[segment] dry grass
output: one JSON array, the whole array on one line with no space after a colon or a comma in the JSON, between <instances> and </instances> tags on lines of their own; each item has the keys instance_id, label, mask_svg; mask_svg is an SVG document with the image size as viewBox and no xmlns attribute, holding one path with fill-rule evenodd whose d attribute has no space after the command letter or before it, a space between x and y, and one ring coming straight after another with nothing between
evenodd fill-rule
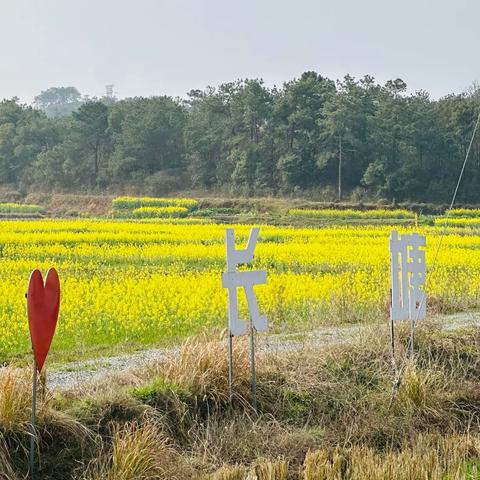
<instances>
[{"instance_id":1,"label":"dry grass","mask_svg":"<svg viewBox=\"0 0 480 480\"><path fill-rule=\"evenodd\" d=\"M26 370L21 370L5 367L0 371L0 428L6 433L16 433L25 431L30 421L31 413L31 374Z\"/></svg>"},{"instance_id":2,"label":"dry grass","mask_svg":"<svg viewBox=\"0 0 480 480\"><path fill-rule=\"evenodd\" d=\"M288 463L282 460L273 461L265 460L258 460L255 464L250 467L238 466L225 466L221 468L213 474L203 478L206 480L288 480Z\"/></svg>"},{"instance_id":3,"label":"dry grass","mask_svg":"<svg viewBox=\"0 0 480 480\"><path fill-rule=\"evenodd\" d=\"M82 215L93 216L102 216L108 213L111 207L111 200L115 197L106 195L65 194L38 192L32 192L27 195L25 202L37 202L41 205L45 205L49 213L55 216L60 216L65 217Z\"/></svg>"},{"instance_id":4,"label":"dry grass","mask_svg":"<svg viewBox=\"0 0 480 480\"><path fill-rule=\"evenodd\" d=\"M252 480L287 480L288 476L288 462L281 460L273 461L263 460L259 461L252 467L250 477L251 475Z\"/></svg>"},{"instance_id":5,"label":"dry grass","mask_svg":"<svg viewBox=\"0 0 480 480\"><path fill-rule=\"evenodd\" d=\"M202 480L245 480L248 474L248 468L241 466L224 466L212 475L204 477Z\"/></svg>"},{"instance_id":6,"label":"dry grass","mask_svg":"<svg viewBox=\"0 0 480 480\"><path fill-rule=\"evenodd\" d=\"M326 479L333 480L342 480L345 460L338 448L330 451L324 449L311 452L308 452L305 458L303 475L305 480L322 480Z\"/></svg>"},{"instance_id":7,"label":"dry grass","mask_svg":"<svg viewBox=\"0 0 480 480\"><path fill-rule=\"evenodd\" d=\"M111 441L111 447L108 453L100 455L98 459L91 463L86 474L82 477L86 480L171 480L189 479L192 474L180 455L173 449L156 424L151 422L140 425L136 423L128 423L122 426L114 426Z\"/></svg>"},{"instance_id":8,"label":"dry grass","mask_svg":"<svg viewBox=\"0 0 480 480\"><path fill-rule=\"evenodd\" d=\"M177 384L198 398L208 398L223 401L229 398L228 371L227 342L223 333L215 337L210 333L188 339L182 347L178 356L171 356L168 361L162 364L158 373L169 382ZM234 346L234 391L237 396L244 397L249 396L249 376L250 372L248 344L244 339L236 339Z\"/></svg>"},{"instance_id":9,"label":"dry grass","mask_svg":"<svg viewBox=\"0 0 480 480\"><path fill-rule=\"evenodd\" d=\"M0 442L0 480L18 480L19 478L14 471L11 462L11 460L7 445L6 445L2 439Z\"/></svg>"},{"instance_id":10,"label":"dry grass","mask_svg":"<svg viewBox=\"0 0 480 480\"><path fill-rule=\"evenodd\" d=\"M28 447L32 432L31 425L31 372L25 369L16 369L5 367L0 370L0 434L6 441L0 445L0 480L12 480L25 477L27 469L27 457ZM78 420L63 411L56 408L53 397L47 392L43 394L39 393L37 400L36 445L36 460L40 478L55 465L62 474L70 469L69 464L86 450L93 439L93 433ZM52 459L48 453L51 450L56 450L56 455Z\"/></svg>"},{"instance_id":11,"label":"dry grass","mask_svg":"<svg viewBox=\"0 0 480 480\"><path fill-rule=\"evenodd\" d=\"M4 434L24 434L30 430L31 414L32 377L29 369L16 369L9 367L3 367L0 372L0 431ZM42 395L39 388L37 399L37 428L59 432L73 436L78 440L84 440L91 435L90 430L72 417L54 407L52 397L47 391Z\"/></svg>"},{"instance_id":12,"label":"dry grass","mask_svg":"<svg viewBox=\"0 0 480 480\"><path fill-rule=\"evenodd\" d=\"M303 474L303 480L385 480L389 479L402 480L421 480L425 479L434 480L459 480L479 478L472 476L468 477L466 461L472 458L477 458L480 454L480 437L473 437L466 435L453 435L444 437L420 435L413 444L400 451L389 451L385 453L379 453L372 449L362 446L355 446L347 449L323 450L311 452L306 456ZM470 473L480 473L479 467L472 466Z\"/></svg>"},{"instance_id":13,"label":"dry grass","mask_svg":"<svg viewBox=\"0 0 480 480\"><path fill-rule=\"evenodd\" d=\"M191 437L188 448L196 465L200 468L206 466L220 466L225 463L230 464L240 463L247 465L254 463L259 458L286 458L293 463L301 464L307 451L320 445L317 438L309 432L299 429L282 425L269 416L255 419L244 414L221 419L220 415L212 416L208 421L198 425L190 430Z\"/></svg>"},{"instance_id":14,"label":"dry grass","mask_svg":"<svg viewBox=\"0 0 480 480\"><path fill-rule=\"evenodd\" d=\"M350 343L320 348L306 344L300 351L282 353L259 363L258 377L259 417L251 417L247 410L235 411L221 410L189 425L189 439L186 445L199 467L224 463L250 465L259 457L275 458L281 455L290 462L290 476L299 467L308 450L318 448L319 443L329 447L321 453L328 460L321 463L324 472L317 478L335 478L345 470L345 447L353 444L352 454L365 448L365 454L383 465L402 460L396 449L400 448L412 454L408 449L409 442L425 432L449 433L455 431L466 432L479 420L480 396L471 383L478 371L479 350L470 343L467 353L464 338L471 338L469 333L443 333L425 322L417 332L417 353L414 360L407 363L399 391L390 409L390 399L395 372L392 367L387 329L372 329ZM223 344L196 339L185 345L179 358L169 362L165 375L172 381L179 381L197 395L208 395L215 391L215 398L224 398L226 394L226 353ZM399 326L397 342L398 361L403 358L408 335L408 326ZM247 393L249 375L248 356L245 350L242 376ZM224 468L219 475L241 475L239 468ZM437 455L440 463L442 455L434 447L425 457ZM379 453L390 448L391 456L383 457Z\"/></svg>"},{"instance_id":15,"label":"dry grass","mask_svg":"<svg viewBox=\"0 0 480 480\"><path fill-rule=\"evenodd\" d=\"M397 412L405 414L421 414L439 418L446 416L446 412L442 403L441 393L447 391L449 386L445 375L441 370L432 368L419 368L417 364L413 361L409 361L406 366L402 376L401 384L395 400L394 406Z\"/></svg>"},{"instance_id":16,"label":"dry grass","mask_svg":"<svg viewBox=\"0 0 480 480\"><path fill-rule=\"evenodd\" d=\"M321 347L306 343L301 350L261 356L258 363L258 413L247 407L250 391L250 370L247 344L237 340L235 352L235 390L240 401L229 402L227 375L228 366L225 337L208 335L186 341L178 354L161 363L107 382L101 387L71 393L60 399L47 395L39 407L39 418L42 462L49 455L51 465L72 446L62 443L64 437L76 439L83 435L89 446L88 451L68 453L69 470L48 475L53 479L77 478L84 480L142 479L275 480L311 479L356 480L365 478L388 480L455 480L476 478L480 453L480 345L478 331L444 332L425 323L417 331L415 357L407 363L399 390L392 405L390 401L395 374L389 349L388 331L377 327L346 343ZM0 462L6 461L3 471L10 475L7 465L25 462L18 444L10 440L23 435L30 418L30 378L28 372L6 368L0 373L0 426L5 435L11 460L0 451ZM397 340L397 362L402 360L408 336L408 326L399 326Z\"/></svg>"}]
</instances>

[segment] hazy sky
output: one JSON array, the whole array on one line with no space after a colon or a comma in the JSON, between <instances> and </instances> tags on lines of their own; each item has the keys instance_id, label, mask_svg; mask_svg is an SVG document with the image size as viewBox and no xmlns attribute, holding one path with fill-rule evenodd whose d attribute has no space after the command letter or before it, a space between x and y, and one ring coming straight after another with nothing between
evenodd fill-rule
<instances>
[{"instance_id":1,"label":"hazy sky","mask_svg":"<svg viewBox=\"0 0 480 480\"><path fill-rule=\"evenodd\" d=\"M390 78L402 77L412 90L424 88L435 97L463 90L480 77L480 0L405 0L401 1L373 0L179 0L0 0L0 98L16 96L28 102L42 90L52 86L75 86L84 94L102 96L106 84L113 83L118 97L165 94L184 96L187 91L240 78L262 77L268 85L281 84L307 70L314 70L335 80L349 73L359 77L370 73L383 83Z\"/></svg>"}]
</instances>

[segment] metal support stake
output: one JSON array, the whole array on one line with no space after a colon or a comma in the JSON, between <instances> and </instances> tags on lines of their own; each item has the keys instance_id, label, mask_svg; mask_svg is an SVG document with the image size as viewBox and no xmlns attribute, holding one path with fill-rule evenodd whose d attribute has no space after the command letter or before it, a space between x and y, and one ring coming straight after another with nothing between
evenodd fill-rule
<instances>
[{"instance_id":1,"label":"metal support stake","mask_svg":"<svg viewBox=\"0 0 480 480\"><path fill-rule=\"evenodd\" d=\"M33 366L32 396L32 410L31 414L30 437L29 467L29 478L33 480L34 476L35 453L36 433L36 415L37 393L37 365L34 359Z\"/></svg>"},{"instance_id":2,"label":"metal support stake","mask_svg":"<svg viewBox=\"0 0 480 480\"><path fill-rule=\"evenodd\" d=\"M391 344L391 348L392 358L395 362L395 336L394 323L393 316L391 313L390 318L390 328ZM390 289L390 306L392 303L392 289Z\"/></svg>"},{"instance_id":3,"label":"metal support stake","mask_svg":"<svg viewBox=\"0 0 480 480\"><path fill-rule=\"evenodd\" d=\"M392 357L394 360L395 356L395 340L394 321L392 318L390 321L390 327L391 345L391 349Z\"/></svg>"},{"instance_id":4,"label":"metal support stake","mask_svg":"<svg viewBox=\"0 0 480 480\"><path fill-rule=\"evenodd\" d=\"M233 336L230 330L229 329L228 336L228 370L229 392L229 398L230 402L232 402L233 394Z\"/></svg>"},{"instance_id":5,"label":"metal support stake","mask_svg":"<svg viewBox=\"0 0 480 480\"><path fill-rule=\"evenodd\" d=\"M414 342L415 324L415 320L413 317L411 320L411 328L410 347L409 352L410 358L413 358L414 350Z\"/></svg>"},{"instance_id":6,"label":"metal support stake","mask_svg":"<svg viewBox=\"0 0 480 480\"><path fill-rule=\"evenodd\" d=\"M251 381L252 403L253 409L257 412L256 384L256 379L255 356L255 348L254 327L251 321L250 327L251 353Z\"/></svg>"}]
</instances>

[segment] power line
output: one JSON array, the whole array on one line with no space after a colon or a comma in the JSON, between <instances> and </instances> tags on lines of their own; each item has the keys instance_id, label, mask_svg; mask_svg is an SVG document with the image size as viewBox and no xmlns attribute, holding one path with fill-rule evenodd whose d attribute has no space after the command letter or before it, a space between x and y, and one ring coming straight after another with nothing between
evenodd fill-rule
<instances>
[{"instance_id":1,"label":"power line","mask_svg":"<svg viewBox=\"0 0 480 480\"><path fill-rule=\"evenodd\" d=\"M428 282L435 271L439 253L445 236L449 218L454 205L465 170L470 153L480 122L480 111L479 111L470 141L462 166L449 207L445 214L443 226L437 246L431 268L426 280L426 284ZM392 405L396 397L396 395L401 385L401 381L406 367L408 358L413 356L414 338L416 326L421 307L422 307L426 297L426 295L424 295L417 310L417 315L414 321L412 321L412 326L406 353L403 360L401 367L397 369L394 350L392 350L392 359L394 367L397 370L390 401L390 406ZM393 344L393 330L392 332L392 346Z\"/></svg>"}]
</instances>

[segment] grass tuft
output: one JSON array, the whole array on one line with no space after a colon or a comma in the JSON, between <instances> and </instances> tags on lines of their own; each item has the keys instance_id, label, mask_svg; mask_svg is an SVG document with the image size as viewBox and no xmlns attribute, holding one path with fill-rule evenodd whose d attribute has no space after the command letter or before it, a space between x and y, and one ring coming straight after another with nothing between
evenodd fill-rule
<instances>
[{"instance_id":1,"label":"grass tuft","mask_svg":"<svg viewBox=\"0 0 480 480\"><path fill-rule=\"evenodd\" d=\"M287 480L289 472L288 463L282 460L273 461L265 460L258 460L251 468L240 466L224 466L216 472L208 477L208 480Z\"/></svg>"},{"instance_id":2,"label":"grass tuft","mask_svg":"<svg viewBox=\"0 0 480 480\"><path fill-rule=\"evenodd\" d=\"M166 381L179 386L198 398L215 400L219 402L223 402L228 399L229 394L228 375L228 361L226 339L222 338L213 338L206 334L189 339L185 342L178 356L172 356L162 368L162 374ZM249 395L249 360L248 345L244 339L238 339L234 346L234 393L238 396L244 398Z\"/></svg>"},{"instance_id":3,"label":"grass tuft","mask_svg":"<svg viewBox=\"0 0 480 480\"><path fill-rule=\"evenodd\" d=\"M288 462L281 460L273 461L263 460L257 462L253 467L250 476L253 480L287 480L289 467Z\"/></svg>"},{"instance_id":4,"label":"grass tuft","mask_svg":"<svg viewBox=\"0 0 480 480\"><path fill-rule=\"evenodd\" d=\"M26 370L14 369L10 367L4 367L0 373L0 426L4 433L15 433L24 432L29 424L31 413L31 374Z\"/></svg>"},{"instance_id":5,"label":"grass tuft","mask_svg":"<svg viewBox=\"0 0 480 480\"><path fill-rule=\"evenodd\" d=\"M466 435L451 435L444 437L433 435L419 435L412 445L407 446L400 451L390 450L385 453L378 452L371 448L364 446L355 446L350 448L338 449L332 452L324 449L309 453L305 459L303 474L303 480L384 480L388 479L403 480L420 480L424 479L435 480L461 480L479 478L469 475L478 471L477 464L466 461L470 458L479 456L480 438Z\"/></svg>"},{"instance_id":6,"label":"grass tuft","mask_svg":"<svg viewBox=\"0 0 480 480\"><path fill-rule=\"evenodd\" d=\"M190 478L186 466L179 455L170 445L168 441L160 431L159 426L151 422L141 425L134 423L128 423L121 426L114 426L113 429L110 450L91 463L84 478L86 480L171 480Z\"/></svg>"},{"instance_id":7,"label":"grass tuft","mask_svg":"<svg viewBox=\"0 0 480 480\"><path fill-rule=\"evenodd\" d=\"M248 472L247 468L242 466L224 466L212 475L208 477L208 480L244 480L247 478Z\"/></svg>"}]
</instances>

